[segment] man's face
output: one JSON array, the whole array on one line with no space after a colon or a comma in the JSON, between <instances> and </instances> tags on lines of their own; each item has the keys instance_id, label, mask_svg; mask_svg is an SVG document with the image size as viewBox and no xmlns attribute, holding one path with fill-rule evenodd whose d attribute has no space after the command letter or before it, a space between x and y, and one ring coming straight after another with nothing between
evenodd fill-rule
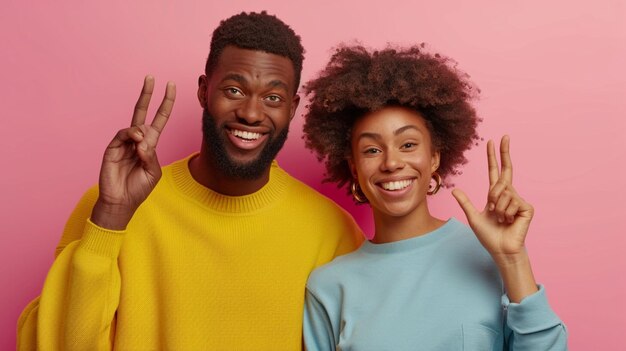
<instances>
[{"instance_id":1,"label":"man's face","mask_svg":"<svg viewBox=\"0 0 626 351\"><path fill-rule=\"evenodd\" d=\"M287 138L288 128L299 102L299 96L295 95L295 77L293 65L288 58L273 54L229 46L223 50L218 62L210 76L201 76L199 80L198 98L204 110L203 119L204 140L221 171L232 177L246 179L255 179L260 177L267 169Z\"/></svg>"}]
</instances>

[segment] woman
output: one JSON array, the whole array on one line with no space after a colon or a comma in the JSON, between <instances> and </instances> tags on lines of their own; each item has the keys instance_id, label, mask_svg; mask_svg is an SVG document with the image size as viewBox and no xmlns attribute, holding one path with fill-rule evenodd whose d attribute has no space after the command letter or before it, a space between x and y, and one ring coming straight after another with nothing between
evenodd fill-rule
<instances>
[{"instance_id":1,"label":"woman","mask_svg":"<svg viewBox=\"0 0 626 351\"><path fill-rule=\"evenodd\" d=\"M453 218L446 221L433 217L428 210L427 195L434 195L442 184L449 185L449 177L459 173L458 167L466 162L464 154L479 138L475 130L479 120L470 102L479 93L465 74L459 72L448 58L427 53L423 45L404 49L388 49L371 53L359 46L338 48L321 75L304 86L311 100L304 127L306 145L325 161L327 180L348 186L355 201L371 205L375 224L375 236L355 252L338 258L313 272L307 284L304 331L307 350L562 350L567 348L567 335L564 325L548 305L543 287L535 282L524 243L534 209L518 195L513 186L508 136L503 137L500 144L501 168L498 163L493 142L488 142L489 191L484 211L477 210L463 192L457 189L453 193L466 215L472 229Z\"/></svg>"}]
</instances>

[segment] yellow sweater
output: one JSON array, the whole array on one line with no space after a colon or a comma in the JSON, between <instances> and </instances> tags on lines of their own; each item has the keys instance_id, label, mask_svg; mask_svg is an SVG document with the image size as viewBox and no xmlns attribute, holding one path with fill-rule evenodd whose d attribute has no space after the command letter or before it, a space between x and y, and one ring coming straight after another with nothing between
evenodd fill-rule
<instances>
[{"instance_id":1,"label":"yellow sweater","mask_svg":"<svg viewBox=\"0 0 626 351\"><path fill-rule=\"evenodd\" d=\"M254 194L238 197L220 195L195 182L188 171L188 157L163 168L163 177L149 197L139 208L125 231L110 231L96 226L87 219L98 195L95 188L86 193L69 219L58 247L56 259L48 275L41 295L24 310L18 323L18 350L26 350L192 350L298 350L302 348L301 334L305 283L309 274L314 268L356 248L362 240L362 234L351 217L331 201L290 176L274 163L268 184Z\"/></svg>"}]
</instances>

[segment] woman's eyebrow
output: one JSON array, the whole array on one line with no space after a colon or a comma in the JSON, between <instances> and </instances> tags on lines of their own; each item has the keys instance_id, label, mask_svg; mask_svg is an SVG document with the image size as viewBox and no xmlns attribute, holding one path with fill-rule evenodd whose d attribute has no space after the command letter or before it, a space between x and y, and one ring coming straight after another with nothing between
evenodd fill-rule
<instances>
[{"instance_id":1,"label":"woman's eyebrow","mask_svg":"<svg viewBox=\"0 0 626 351\"><path fill-rule=\"evenodd\" d=\"M376 140L380 140L382 138L380 134L371 132L364 132L358 135L357 140L362 140L360 139L368 138Z\"/></svg>"},{"instance_id":2,"label":"woman's eyebrow","mask_svg":"<svg viewBox=\"0 0 626 351\"><path fill-rule=\"evenodd\" d=\"M394 131L393 134L396 136L410 129L411 129L415 130L421 134L422 132L417 126L413 125L406 125Z\"/></svg>"},{"instance_id":3,"label":"woman's eyebrow","mask_svg":"<svg viewBox=\"0 0 626 351\"><path fill-rule=\"evenodd\" d=\"M421 134L423 133L420 128L414 125L408 125L401 127L396 130L392 133L396 136L405 132L409 130L414 130ZM364 138L368 138L376 140L381 140L382 138L381 134L373 132L364 132L360 134L359 134L357 138L357 140L363 139Z\"/></svg>"}]
</instances>

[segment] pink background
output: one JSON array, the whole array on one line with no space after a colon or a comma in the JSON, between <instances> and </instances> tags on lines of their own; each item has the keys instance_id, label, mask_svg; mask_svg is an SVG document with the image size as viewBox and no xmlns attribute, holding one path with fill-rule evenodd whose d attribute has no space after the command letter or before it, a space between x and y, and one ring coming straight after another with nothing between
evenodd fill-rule
<instances>
[{"instance_id":1,"label":"pink background","mask_svg":"<svg viewBox=\"0 0 626 351\"><path fill-rule=\"evenodd\" d=\"M434 49L455 58L484 92L476 107L484 119L479 132L487 139L510 133L517 188L537 208L528 244L538 280L547 286L552 305L569 327L571 350L616 350L622 345L626 326L626 266L624 221L626 128L626 4L621 0L577 1L379 1L366 5L361 1L315 1L300 4L293 1L274 1L262 6L256 1L182 1L86 2L70 1L29 5L24 2L4 1L0 16L2 125L0 129L2 173L0 185L1 202L0 349L14 349L16 321L20 312L40 291L67 216L83 191L96 182L102 152L115 131L127 125L145 73L156 76L159 100L168 79L177 82L178 94L173 116L161 140L159 154L163 165L199 149L201 112L195 96L197 76L202 73L211 32L220 20L242 10L270 10L292 26L302 37L307 52L303 80L312 77L328 59L330 47L341 41L357 39L377 48L388 42L404 44L426 41ZM350 210L368 233L372 228L367 207L353 208L349 199L331 185L320 185L322 169L301 143L302 107L293 123L291 136L279 159L282 166ZM483 204L487 183L484 143L468 154L470 161L456 182L479 205ZM431 200L432 212L444 218L451 216L466 220L446 189Z\"/></svg>"}]
</instances>

